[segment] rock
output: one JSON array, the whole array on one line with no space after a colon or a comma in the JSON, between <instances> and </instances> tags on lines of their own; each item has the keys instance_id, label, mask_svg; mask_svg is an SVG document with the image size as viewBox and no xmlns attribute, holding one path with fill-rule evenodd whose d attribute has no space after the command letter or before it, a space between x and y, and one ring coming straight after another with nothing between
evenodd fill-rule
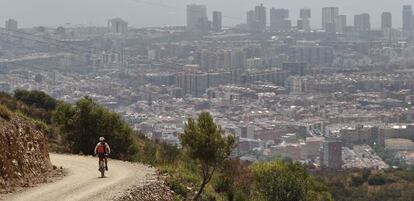
<instances>
[{"instance_id":1,"label":"rock","mask_svg":"<svg viewBox=\"0 0 414 201\"><path fill-rule=\"evenodd\" d=\"M121 196L114 199L114 201L169 201L174 200L174 193L170 191L170 189L169 188L165 186L164 182L159 181L155 181L150 183L143 186L135 186L131 188L125 193Z\"/></svg>"},{"instance_id":2,"label":"rock","mask_svg":"<svg viewBox=\"0 0 414 201\"><path fill-rule=\"evenodd\" d=\"M0 129L0 164L2 164L0 171L0 189L4 192L14 191L12 190L17 187L31 186L37 183L44 182L48 173L52 168L47 148L47 142L45 132L38 129L36 125L30 121L16 115L7 121L1 120Z\"/></svg>"}]
</instances>

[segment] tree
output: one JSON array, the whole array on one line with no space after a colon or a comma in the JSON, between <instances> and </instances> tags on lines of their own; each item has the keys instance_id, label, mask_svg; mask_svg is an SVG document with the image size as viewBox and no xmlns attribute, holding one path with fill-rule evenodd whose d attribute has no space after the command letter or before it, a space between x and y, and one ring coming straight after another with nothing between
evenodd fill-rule
<instances>
[{"instance_id":1,"label":"tree","mask_svg":"<svg viewBox=\"0 0 414 201\"><path fill-rule=\"evenodd\" d=\"M184 133L180 135L180 140L182 145L189 157L200 164L200 170L202 182L198 191L193 200L198 200L205 187L210 181L216 170L229 158L230 154L234 147L235 143L235 138L231 135L224 137L224 132L218 125L214 123L212 116L208 112L204 112L199 115L197 120L190 118L185 126Z\"/></svg>"},{"instance_id":2,"label":"tree","mask_svg":"<svg viewBox=\"0 0 414 201\"><path fill-rule=\"evenodd\" d=\"M118 114L114 113L95 103L91 98L85 97L77 102L74 106L69 104L61 103L54 112L53 121L61 130L65 135L65 140L69 147L72 153L93 154L93 149L99 137L104 136L111 146L112 150L112 154L115 158L126 159L131 159L137 152L136 145L133 136L133 130L128 125Z\"/></svg>"},{"instance_id":3,"label":"tree","mask_svg":"<svg viewBox=\"0 0 414 201\"><path fill-rule=\"evenodd\" d=\"M16 90L14 94L14 96L16 99L21 101L30 106L33 106L41 108L48 110L54 110L57 104L57 101L52 97L41 91L35 91L37 90L32 91L20 90Z\"/></svg>"},{"instance_id":4,"label":"tree","mask_svg":"<svg viewBox=\"0 0 414 201\"><path fill-rule=\"evenodd\" d=\"M306 172L305 167L300 164L295 162L285 163L281 161L275 161L271 162L264 162L256 163L251 166L254 180L254 187L257 194L258 200L273 201L297 201L318 200L325 201L332 200L332 198L324 184L314 179Z\"/></svg>"}]
</instances>

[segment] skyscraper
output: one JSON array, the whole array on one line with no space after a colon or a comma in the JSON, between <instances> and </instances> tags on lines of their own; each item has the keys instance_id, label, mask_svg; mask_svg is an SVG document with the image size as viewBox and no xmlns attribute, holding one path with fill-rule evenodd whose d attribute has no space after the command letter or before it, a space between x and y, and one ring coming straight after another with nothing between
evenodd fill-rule
<instances>
[{"instance_id":1,"label":"skyscraper","mask_svg":"<svg viewBox=\"0 0 414 201\"><path fill-rule=\"evenodd\" d=\"M190 4L192 5L187 5L187 30L194 31L201 31L207 28L206 26L208 26L207 7L204 5Z\"/></svg>"},{"instance_id":2,"label":"skyscraper","mask_svg":"<svg viewBox=\"0 0 414 201\"><path fill-rule=\"evenodd\" d=\"M253 32L257 30L258 29L256 25L257 25L256 17L255 16L255 11L253 10L251 10L246 13L247 22L247 26L249 31L253 31Z\"/></svg>"},{"instance_id":3,"label":"skyscraper","mask_svg":"<svg viewBox=\"0 0 414 201\"><path fill-rule=\"evenodd\" d=\"M371 29L370 19L370 15L367 13L361 13L363 14L355 15L354 18L354 30L357 31L363 32L370 31Z\"/></svg>"},{"instance_id":4,"label":"skyscraper","mask_svg":"<svg viewBox=\"0 0 414 201\"><path fill-rule=\"evenodd\" d=\"M267 22L266 19L267 18L266 11L266 7L263 6L263 4L259 5L261 6L256 6L255 9L255 15L258 25L259 31L265 31L266 29Z\"/></svg>"},{"instance_id":5,"label":"skyscraper","mask_svg":"<svg viewBox=\"0 0 414 201\"><path fill-rule=\"evenodd\" d=\"M302 29L308 31L310 31L311 27L310 26L311 10L312 9L307 8L303 8L301 9L300 10L300 20L298 21L298 25L301 24L301 26L298 26L298 29Z\"/></svg>"},{"instance_id":6,"label":"skyscraper","mask_svg":"<svg viewBox=\"0 0 414 201\"><path fill-rule=\"evenodd\" d=\"M222 13L218 11L214 11L213 13L213 17L212 28L214 31L218 31L217 32L222 30Z\"/></svg>"},{"instance_id":7,"label":"skyscraper","mask_svg":"<svg viewBox=\"0 0 414 201\"><path fill-rule=\"evenodd\" d=\"M5 28L8 30L18 30L18 23L17 21L13 19L10 19L6 21L5 24Z\"/></svg>"},{"instance_id":8,"label":"skyscraper","mask_svg":"<svg viewBox=\"0 0 414 201\"><path fill-rule=\"evenodd\" d=\"M110 32L115 33L119 33L124 34L128 32L128 23L120 18L116 18L108 20L108 27Z\"/></svg>"},{"instance_id":9,"label":"skyscraper","mask_svg":"<svg viewBox=\"0 0 414 201\"><path fill-rule=\"evenodd\" d=\"M411 5L404 5L403 8L403 36L407 38L411 38L413 33L414 27L413 11Z\"/></svg>"},{"instance_id":10,"label":"skyscraper","mask_svg":"<svg viewBox=\"0 0 414 201\"><path fill-rule=\"evenodd\" d=\"M321 166L326 168L333 169L341 169L342 167L342 142L336 140L330 139L329 139L323 143L322 147L320 161L321 159Z\"/></svg>"},{"instance_id":11,"label":"skyscraper","mask_svg":"<svg viewBox=\"0 0 414 201\"><path fill-rule=\"evenodd\" d=\"M381 16L381 26L382 30L391 29L392 29L392 14L389 12L383 12Z\"/></svg>"},{"instance_id":12,"label":"skyscraper","mask_svg":"<svg viewBox=\"0 0 414 201\"><path fill-rule=\"evenodd\" d=\"M337 32L341 33L345 33L347 24L347 16L345 15L339 15L338 17L336 26Z\"/></svg>"},{"instance_id":13,"label":"skyscraper","mask_svg":"<svg viewBox=\"0 0 414 201\"><path fill-rule=\"evenodd\" d=\"M300 9L300 18L303 19L307 19L311 18L311 9L307 8L304 8Z\"/></svg>"},{"instance_id":14,"label":"skyscraper","mask_svg":"<svg viewBox=\"0 0 414 201\"><path fill-rule=\"evenodd\" d=\"M260 6L256 6L254 10L251 10L247 12L247 26L250 32L262 32L266 30L266 24L267 26L266 19L266 8L261 4Z\"/></svg>"},{"instance_id":15,"label":"skyscraper","mask_svg":"<svg viewBox=\"0 0 414 201\"><path fill-rule=\"evenodd\" d=\"M391 40L392 38L392 32L393 34L392 25L392 14L389 12L383 12L381 16L381 26L384 38L388 40Z\"/></svg>"},{"instance_id":16,"label":"skyscraper","mask_svg":"<svg viewBox=\"0 0 414 201\"><path fill-rule=\"evenodd\" d=\"M323 29L328 32L333 33L331 32L336 32L337 21L339 13L339 9L336 7L326 7L322 9L322 29Z\"/></svg>"},{"instance_id":17,"label":"skyscraper","mask_svg":"<svg viewBox=\"0 0 414 201\"><path fill-rule=\"evenodd\" d=\"M291 27L291 21L286 19L287 18L289 18L289 10L287 9L279 9L271 8L270 11L270 30L273 31L289 31Z\"/></svg>"}]
</instances>

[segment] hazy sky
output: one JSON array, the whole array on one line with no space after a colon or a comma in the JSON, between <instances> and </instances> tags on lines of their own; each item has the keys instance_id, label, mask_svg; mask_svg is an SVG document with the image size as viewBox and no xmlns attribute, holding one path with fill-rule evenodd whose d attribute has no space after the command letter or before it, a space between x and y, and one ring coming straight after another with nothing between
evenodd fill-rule
<instances>
[{"instance_id":1,"label":"hazy sky","mask_svg":"<svg viewBox=\"0 0 414 201\"><path fill-rule=\"evenodd\" d=\"M268 9L272 7L279 8L286 8L290 9L290 16L295 26L298 15L298 9L304 7L312 9L312 24L317 27L320 27L321 15L321 8L327 6L335 6L340 8L340 14L344 14L348 15L348 24L353 24L353 15L359 13L366 12L371 15L372 28L380 27L380 16L383 11L389 11L393 13L393 19L394 27L401 27L401 12L403 4L413 4L413 0L264 0L260 1L256 0L0 0L0 22L3 23L6 19L13 18L19 20L19 27L28 27L40 25L47 26L55 26L62 25L66 23L90 25L106 25L107 19L116 17L120 17L129 22L131 26L140 27L170 25L185 25L185 5L191 3L204 4L208 6L209 15L214 10L222 11L224 16L228 16L233 18L224 17L222 22L226 25L231 25L244 23L245 15L246 11L252 8L259 3L263 3Z\"/></svg>"}]
</instances>

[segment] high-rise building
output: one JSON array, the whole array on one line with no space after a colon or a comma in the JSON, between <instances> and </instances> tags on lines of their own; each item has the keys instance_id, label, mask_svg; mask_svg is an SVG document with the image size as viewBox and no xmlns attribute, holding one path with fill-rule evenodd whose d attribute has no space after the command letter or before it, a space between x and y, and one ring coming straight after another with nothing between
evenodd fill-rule
<instances>
[{"instance_id":1,"label":"high-rise building","mask_svg":"<svg viewBox=\"0 0 414 201\"><path fill-rule=\"evenodd\" d=\"M187 30L192 31L203 31L207 29L208 29L208 22L207 11L207 7L204 5L190 4L192 5L187 5Z\"/></svg>"},{"instance_id":2,"label":"high-rise building","mask_svg":"<svg viewBox=\"0 0 414 201\"><path fill-rule=\"evenodd\" d=\"M257 30L256 26L257 24L255 16L255 11L253 10L251 10L246 13L247 25L249 31L253 31Z\"/></svg>"},{"instance_id":3,"label":"high-rise building","mask_svg":"<svg viewBox=\"0 0 414 201\"><path fill-rule=\"evenodd\" d=\"M307 8L303 8L301 9L300 10L300 20L298 20L298 29L307 30L305 31L310 31L311 27L310 26L311 10L312 9Z\"/></svg>"},{"instance_id":4,"label":"high-rise building","mask_svg":"<svg viewBox=\"0 0 414 201\"><path fill-rule=\"evenodd\" d=\"M371 29L370 19L370 15L367 13L363 13L354 16L354 30L357 31L363 32L370 31Z\"/></svg>"},{"instance_id":5,"label":"high-rise building","mask_svg":"<svg viewBox=\"0 0 414 201\"><path fill-rule=\"evenodd\" d=\"M321 153L320 159L321 161L321 167L332 169L336 169L337 170L342 168L342 142L337 140L329 139L323 143Z\"/></svg>"},{"instance_id":6,"label":"high-rise building","mask_svg":"<svg viewBox=\"0 0 414 201\"><path fill-rule=\"evenodd\" d=\"M255 7L255 15L258 25L259 31L265 31L266 29L267 24L266 17L267 19L266 11L266 7L263 6L263 4L260 5Z\"/></svg>"},{"instance_id":7,"label":"high-rise building","mask_svg":"<svg viewBox=\"0 0 414 201\"><path fill-rule=\"evenodd\" d=\"M245 70L246 64L246 53L241 49L235 49L230 52L230 65L231 69L238 70Z\"/></svg>"},{"instance_id":8,"label":"high-rise building","mask_svg":"<svg viewBox=\"0 0 414 201\"><path fill-rule=\"evenodd\" d=\"M212 28L214 31L218 31L217 32L222 30L222 13L218 11L214 11L213 13L213 17Z\"/></svg>"},{"instance_id":9,"label":"high-rise building","mask_svg":"<svg viewBox=\"0 0 414 201\"><path fill-rule=\"evenodd\" d=\"M266 24L267 26L266 19L266 8L261 4L260 6L256 6L255 9L256 10L251 10L247 12L247 26L250 32L262 32L266 30Z\"/></svg>"},{"instance_id":10,"label":"high-rise building","mask_svg":"<svg viewBox=\"0 0 414 201\"><path fill-rule=\"evenodd\" d=\"M337 20L337 24L336 26L337 32L341 33L345 33L347 24L347 16L345 15L339 15Z\"/></svg>"},{"instance_id":11,"label":"high-rise building","mask_svg":"<svg viewBox=\"0 0 414 201\"><path fill-rule=\"evenodd\" d=\"M414 28L414 20L412 6L410 5L404 5L403 8L403 36L409 38L411 38L413 34Z\"/></svg>"},{"instance_id":12,"label":"high-rise building","mask_svg":"<svg viewBox=\"0 0 414 201\"><path fill-rule=\"evenodd\" d=\"M120 18L114 18L116 19L112 19L108 20L108 28L110 32L115 33L119 33L124 34L128 32L128 23Z\"/></svg>"},{"instance_id":13,"label":"high-rise building","mask_svg":"<svg viewBox=\"0 0 414 201\"><path fill-rule=\"evenodd\" d=\"M270 30L273 31L289 31L291 27L291 21L286 19L289 18L289 10L287 9L279 9L271 8L270 11Z\"/></svg>"},{"instance_id":14,"label":"high-rise building","mask_svg":"<svg viewBox=\"0 0 414 201\"><path fill-rule=\"evenodd\" d=\"M382 30L388 29L392 29L392 14L389 12L383 12L381 16L381 26Z\"/></svg>"},{"instance_id":15,"label":"high-rise building","mask_svg":"<svg viewBox=\"0 0 414 201\"><path fill-rule=\"evenodd\" d=\"M18 30L18 23L17 21L13 19L10 19L6 21L5 24L5 28L8 30Z\"/></svg>"},{"instance_id":16,"label":"high-rise building","mask_svg":"<svg viewBox=\"0 0 414 201\"><path fill-rule=\"evenodd\" d=\"M303 19L307 19L311 18L311 9L307 8L304 8L300 9L300 18Z\"/></svg>"},{"instance_id":17,"label":"high-rise building","mask_svg":"<svg viewBox=\"0 0 414 201\"><path fill-rule=\"evenodd\" d=\"M383 12L381 16L381 27L383 34L384 38L388 40L391 40L392 38L393 29L392 28L392 14L389 12Z\"/></svg>"},{"instance_id":18,"label":"high-rise building","mask_svg":"<svg viewBox=\"0 0 414 201\"><path fill-rule=\"evenodd\" d=\"M331 32L336 32L337 21L339 13L339 9L336 7L326 7L322 9L322 29L323 29L328 32L333 33Z\"/></svg>"}]
</instances>

